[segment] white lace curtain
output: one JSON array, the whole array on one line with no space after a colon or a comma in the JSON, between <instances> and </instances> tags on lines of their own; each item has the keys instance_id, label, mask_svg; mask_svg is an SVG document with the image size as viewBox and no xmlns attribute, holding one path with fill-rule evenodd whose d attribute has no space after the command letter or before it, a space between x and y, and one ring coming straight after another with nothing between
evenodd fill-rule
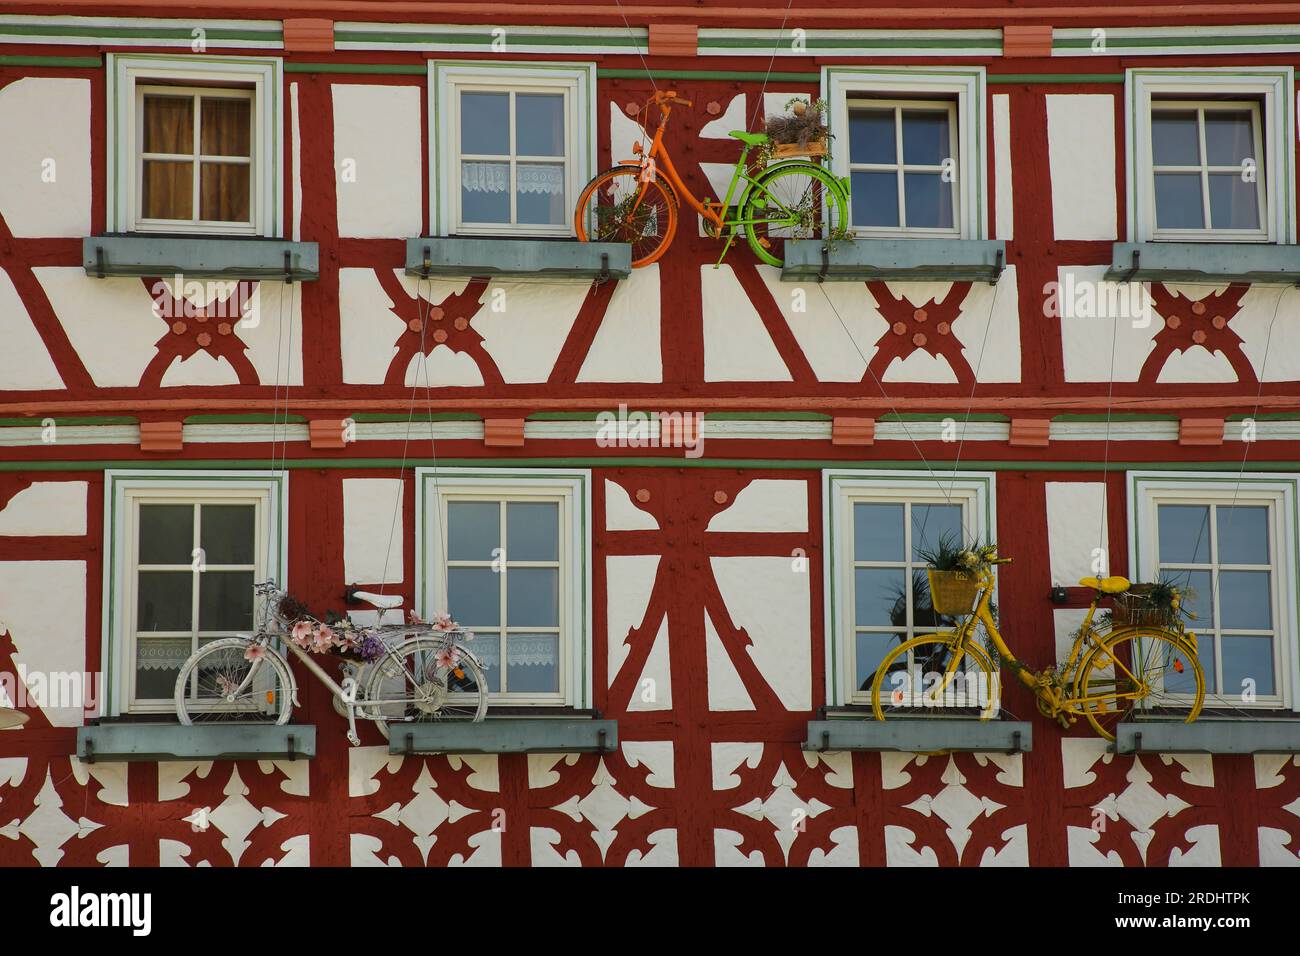
<instances>
[{"instance_id":1,"label":"white lace curtain","mask_svg":"<svg viewBox=\"0 0 1300 956\"><path fill-rule=\"evenodd\" d=\"M479 161L465 161L462 166L461 184L468 191L497 193L509 191L510 186L510 164ZM518 192L560 195L564 190L564 172L562 167L556 165L520 164L515 168Z\"/></svg>"}]
</instances>

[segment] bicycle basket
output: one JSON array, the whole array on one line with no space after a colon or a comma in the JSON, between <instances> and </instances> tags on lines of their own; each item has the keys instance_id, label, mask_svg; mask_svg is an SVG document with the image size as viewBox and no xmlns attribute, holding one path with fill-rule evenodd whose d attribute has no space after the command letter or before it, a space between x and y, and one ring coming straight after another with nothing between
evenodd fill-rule
<instances>
[{"instance_id":1,"label":"bicycle basket","mask_svg":"<svg viewBox=\"0 0 1300 956\"><path fill-rule=\"evenodd\" d=\"M1144 595L1127 593L1116 596L1111 612L1111 622L1114 627L1141 626L1178 627L1180 623L1177 614L1148 600Z\"/></svg>"},{"instance_id":2,"label":"bicycle basket","mask_svg":"<svg viewBox=\"0 0 1300 956\"><path fill-rule=\"evenodd\" d=\"M936 613L949 616L957 616L969 614L979 592L979 582L977 578L960 571L943 571L932 569L927 569L930 592L931 606Z\"/></svg>"}]
</instances>

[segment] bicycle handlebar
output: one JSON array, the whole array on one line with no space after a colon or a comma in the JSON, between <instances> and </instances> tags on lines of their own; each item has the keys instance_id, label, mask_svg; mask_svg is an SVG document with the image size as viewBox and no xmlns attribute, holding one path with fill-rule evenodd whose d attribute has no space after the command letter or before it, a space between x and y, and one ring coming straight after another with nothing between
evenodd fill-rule
<instances>
[{"instance_id":1,"label":"bicycle handlebar","mask_svg":"<svg viewBox=\"0 0 1300 956\"><path fill-rule=\"evenodd\" d=\"M692 101L678 96L675 90L668 90L664 91L657 91L652 98L654 102L662 107L666 104L681 104L689 107L693 106Z\"/></svg>"}]
</instances>

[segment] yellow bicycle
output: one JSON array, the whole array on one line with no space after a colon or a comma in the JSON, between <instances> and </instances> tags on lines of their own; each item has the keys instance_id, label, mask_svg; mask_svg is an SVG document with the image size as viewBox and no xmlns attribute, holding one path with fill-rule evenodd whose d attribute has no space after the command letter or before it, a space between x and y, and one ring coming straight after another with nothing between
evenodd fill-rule
<instances>
[{"instance_id":1,"label":"yellow bicycle","mask_svg":"<svg viewBox=\"0 0 1300 956\"><path fill-rule=\"evenodd\" d=\"M991 566L1010 564L1012 559L995 557L973 573L972 585L978 596L970 595L956 630L922 634L903 642L883 658L871 683L871 701L875 719L884 720L891 716L935 715L955 708L978 709L980 719L989 719L997 714L1000 698L1000 668L1005 665L1035 695L1039 711L1068 729L1083 715L1099 736L1114 741L1114 726L1135 712L1177 714L1189 724L1199 716L1204 700L1204 680L1194 633L1176 627L1141 624L1097 628L1093 622L1102 596L1123 594L1132 586L1125 577L1085 578L1079 584L1096 592L1065 663L1034 672L1019 661L1000 635L991 607L994 579ZM976 639L981 625L994 652ZM932 602L940 609L932 582Z\"/></svg>"}]
</instances>

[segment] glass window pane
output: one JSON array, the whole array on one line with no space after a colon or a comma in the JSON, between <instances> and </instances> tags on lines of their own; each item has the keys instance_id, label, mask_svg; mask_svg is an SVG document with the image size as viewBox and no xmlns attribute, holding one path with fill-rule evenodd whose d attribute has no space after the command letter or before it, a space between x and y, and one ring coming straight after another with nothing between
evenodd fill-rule
<instances>
[{"instance_id":1,"label":"glass window pane","mask_svg":"<svg viewBox=\"0 0 1300 956\"><path fill-rule=\"evenodd\" d=\"M200 545L203 549L205 562L209 565L235 565L255 563L255 542L256 506L249 504L225 505L201 505L200 522Z\"/></svg>"},{"instance_id":2,"label":"glass window pane","mask_svg":"<svg viewBox=\"0 0 1300 956\"><path fill-rule=\"evenodd\" d=\"M850 162L857 164L897 164L895 116L893 109L852 109L849 114L850 136Z\"/></svg>"},{"instance_id":3,"label":"glass window pane","mask_svg":"<svg viewBox=\"0 0 1300 956\"><path fill-rule=\"evenodd\" d=\"M137 700L172 700L176 682L181 668L149 667L137 666L135 695Z\"/></svg>"},{"instance_id":4,"label":"glass window pane","mask_svg":"<svg viewBox=\"0 0 1300 956\"><path fill-rule=\"evenodd\" d=\"M558 561L558 535L559 505L555 502L509 502L507 506L508 552L507 558L511 561Z\"/></svg>"},{"instance_id":5,"label":"glass window pane","mask_svg":"<svg viewBox=\"0 0 1300 956\"><path fill-rule=\"evenodd\" d=\"M510 568L507 573L507 625L512 626L558 626L558 594L559 572L554 568Z\"/></svg>"},{"instance_id":6,"label":"glass window pane","mask_svg":"<svg viewBox=\"0 0 1300 956\"><path fill-rule=\"evenodd\" d=\"M1270 563L1269 522L1269 509L1264 506L1221 506L1216 509L1218 541L1218 561L1222 564L1258 564L1265 565Z\"/></svg>"},{"instance_id":7,"label":"glass window pane","mask_svg":"<svg viewBox=\"0 0 1300 956\"><path fill-rule=\"evenodd\" d=\"M193 572L188 569L184 571L148 571L139 573L137 596L137 631L190 631L192 627L191 605Z\"/></svg>"},{"instance_id":8,"label":"glass window pane","mask_svg":"<svg viewBox=\"0 0 1300 956\"><path fill-rule=\"evenodd\" d=\"M454 561L488 561L494 558L493 551L500 547L500 505L496 502L461 502L453 501L448 503L448 559Z\"/></svg>"},{"instance_id":9,"label":"glass window pane","mask_svg":"<svg viewBox=\"0 0 1300 956\"><path fill-rule=\"evenodd\" d=\"M515 109L516 121L516 133L515 154L523 156L565 156L565 133L564 96L560 94L529 94L521 93L516 95Z\"/></svg>"},{"instance_id":10,"label":"glass window pane","mask_svg":"<svg viewBox=\"0 0 1300 956\"><path fill-rule=\"evenodd\" d=\"M508 163L465 161L462 165L462 219L467 222L506 224L510 222L510 167Z\"/></svg>"},{"instance_id":11,"label":"glass window pane","mask_svg":"<svg viewBox=\"0 0 1300 956\"><path fill-rule=\"evenodd\" d=\"M928 574L925 568L917 568L912 571L913 624L914 631L951 627L956 619L950 616L940 615L933 610L931 603Z\"/></svg>"},{"instance_id":12,"label":"glass window pane","mask_svg":"<svg viewBox=\"0 0 1300 956\"><path fill-rule=\"evenodd\" d=\"M481 627L500 626L500 574L489 567L485 568L448 568L449 613L461 625L475 631Z\"/></svg>"},{"instance_id":13,"label":"glass window pane","mask_svg":"<svg viewBox=\"0 0 1300 956\"><path fill-rule=\"evenodd\" d=\"M1166 642L1153 641L1139 644L1141 660L1148 662L1147 673L1151 675L1155 667L1159 669L1157 683L1165 694L1195 694L1195 681L1189 658L1188 652L1173 647ZM1199 653L1204 654L1214 651L1210 640L1199 641ZM1206 692L1212 692L1213 688L1208 670L1205 672Z\"/></svg>"},{"instance_id":14,"label":"glass window pane","mask_svg":"<svg viewBox=\"0 0 1300 956\"><path fill-rule=\"evenodd\" d=\"M146 565L154 564L191 565L193 558L193 504L141 504L139 508L139 540L138 563Z\"/></svg>"},{"instance_id":15,"label":"glass window pane","mask_svg":"<svg viewBox=\"0 0 1300 956\"><path fill-rule=\"evenodd\" d=\"M873 675L886 654L899 643L899 639L895 634L876 632L857 632L856 637L855 662L855 685L859 690L867 691L871 689ZM894 685L886 684L885 689L892 690ZM905 670L905 666L899 669Z\"/></svg>"},{"instance_id":16,"label":"glass window pane","mask_svg":"<svg viewBox=\"0 0 1300 956\"><path fill-rule=\"evenodd\" d=\"M559 693L559 636L555 634L509 634L507 638L507 676L506 685L510 693Z\"/></svg>"},{"instance_id":17,"label":"glass window pane","mask_svg":"<svg viewBox=\"0 0 1300 956\"><path fill-rule=\"evenodd\" d=\"M953 196L952 183L943 181L942 174L906 172L904 178L906 225L910 228L931 228L952 229L954 224Z\"/></svg>"},{"instance_id":18,"label":"glass window pane","mask_svg":"<svg viewBox=\"0 0 1300 956\"><path fill-rule=\"evenodd\" d=\"M1252 159L1260 165L1260 157L1254 156L1253 114L1247 110L1207 110L1205 114L1205 138L1208 163L1215 166L1241 166L1243 159Z\"/></svg>"},{"instance_id":19,"label":"glass window pane","mask_svg":"<svg viewBox=\"0 0 1300 956\"><path fill-rule=\"evenodd\" d=\"M251 157L251 99L226 99L203 97L201 101L201 127L200 134L201 152L205 155Z\"/></svg>"},{"instance_id":20,"label":"glass window pane","mask_svg":"<svg viewBox=\"0 0 1300 956\"><path fill-rule=\"evenodd\" d=\"M1157 513L1159 533L1159 561L1163 563L1184 564L1203 564L1209 562L1209 507L1204 505L1174 505L1160 504Z\"/></svg>"},{"instance_id":21,"label":"glass window pane","mask_svg":"<svg viewBox=\"0 0 1300 956\"><path fill-rule=\"evenodd\" d=\"M855 572L855 593L856 613L855 618L857 626L904 626L906 613L904 589L904 573L902 569L858 568Z\"/></svg>"},{"instance_id":22,"label":"glass window pane","mask_svg":"<svg viewBox=\"0 0 1300 956\"><path fill-rule=\"evenodd\" d=\"M1183 571L1171 569L1165 569L1160 572L1159 577L1184 591L1182 602L1182 608L1195 616L1189 626L1198 632L1200 628L1213 627L1212 606L1213 595L1211 571Z\"/></svg>"},{"instance_id":23,"label":"glass window pane","mask_svg":"<svg viewBox=\"0 0 1300 956\"><path fill-rule=\"evenodd\" d=\"M146 153L191 154L193 150L193 98L186 96L145 95L144 100L143 137L143 149Z\"/></svg>"},{"instance_id":24,"label":"glass window pane","mask_svg":"<svg viewBox=\"0 0 1300 956\"><path fill-rule=\"evenodd\" d=\"M251 168L250 164L210 163L204 162L200 172L200 187L201 191L200 216L205 221L242 223L250 221L250 188Z\"/></svg>"},{"instance_id":25,"label":"glass window pane","mask_svg":"<svg viewBox=\"0 0 1300 956\"><path fill-rule=\"evenodd\" d=\"M254 573L250 571L210 571L200 574L199 627L200 631L247 631L253 628L253 596Z\"/></svg>"},{"instance_id":26,"label":"glass window pane","mask_svg":"<svg viewBox=\"0 0 1300 956\"><path fill-rule=\"evenodd\" d=\"M1195 110L1161 110L1152 112L1152 146L1154 163L1158 166L1200 166L1200 146L1197 114Z\"/></svg>"},{"instance_id":27,"label":"glass window pane","mask_svg":"<svg viewBox=\"0 0 1300 956\"><path fill-rule=\"evenodd\" d=\"M900 224L899 217L897 175L893 172L872 172L856 171L851 173L851 186L852 220L854 225L861 227L879 226L896 227Z\"/></svg>"},{"instance_id":28,"label":"glass window pane","mask_svg":"<svg viewBox=\"0 0 1300 956\"><path fill-rule=\"evenodd\" d=\"M499 693L501 689L501 667L500 636L499 632L487 632L477 631L469 646L483 669L489 693Z\"/></svg>"},{"instance_id":29,"label":"glass window pane","mask_svg":"<svg viewBox=\"0 0 1300 956\"><path fill-rule=\"evenodd\" d=\"M1163 229L1200 229L1205 227L1202 203L1201 178L1199 173L1156 173L1155 181L1157 225Z\"/></svg>"},{"instance_id":30,"label":"glass window pane","mask_svg":"<svg viewBox=\"0 0 1300 956\"><path fill-rule=\"evenodd\" d=\"M1216 640L1210 636L1198 634L1198 659L1201 665L1204 677L1205 694L1214 694L1222 692L1218 681L1216 657L1215 652ZM1189 686L1184 692L1189 693L1194 693L1194 689Z\"/></svg>"},{"instance_id":31,"label":"glass window pane","mask_svg":"<svg viewBox=\"0 0 1300 956\"><path fill-rule=\"evenodd\" d=\"M945 159L952 158L949 115L946 111L941 112L916 110L904 110L902 122L904 162L910 165L941 165Z\"/></svg>"},{"instance_id":32,"label":"glass window pane","mask_svg":"<svg viewBox=\"0 0 1300 956\"><path fill-rule=\"evenodd\" d=\"M1272 638L1256 636L1238 636L1225 634L1221 637L1223 664L1223 685L1222 692L1226 695L1239 695L1252 688L1257 695L1271 695L1277 693L1274 672L1274 659Z\"/></svg>"},{"instance_id":33,"label":"glass window pane","mask_svg":"<svg viewBox=\"0 0 1300 956\"><path fill-rule=\"evenodd\" d=\"M141 216L147 219L168 219L189 220L193 219L193 164L189 162L179 162L146 160L143 165L141 200Z\"/></svg>"},{"instance_id":34,"label":"glass window pane","mask_svg":"<svg viewBox=\"0 0 1300 956\"><path fill-rule=\"evenodd\" d=\"M1212 227L1216 229L1260 229L1258 201L1258 183L1246 182L1239 173L1210 173L1209 185Z\"/></svg>"},{"instance_id":35,"label":"glass window pane","mask_svg":"<svg viewBox=\"0 0 1300 956\"><path fill-rule=\"evenodd\" d=\"M564 164L520 163L516 167L516 200L517 222L521 223L554 225L563 223L566 217Z\"/></svg>"},{"instance_id":36,"label":"glass window pane","mask_svg":"<svg viewBox=\"0 0 1300 956\"><path fill-rule=\"evenodd\" d=\"M460 101L461 151L463 155L483 155L506 156L510 155L509 94L492 92L462 92Z\"/></svg>"},{"instance_id":37,"label":"glass window pane","mask_svg":"<svg viewBox=\"0 0 1300 956\"><path fill-rule=\"evenodd\" d=\"M1220 627L1265 630L1272 628L1271 587L1271 571L1220 571L1219 580Z\"/></svg>"},{"instance_id":38,"label":"glass window pane","mask_svg":"<svg viewBox=\"0 0 1300 956\"><path fill-rule=\"evenodd\" d=\"M854 559L861 561L888 561L901 562L904 558L904 504L866 503L859 502L854 504L853 530L854 534Z\"/></svg>"},{"instance_id":39,"label":"glass window pane","mask_svg":"<svg viewBox=\"0 0 1300 956\"><path fill-rule=\"evenodd\" d=\"M950 541L962 545L966 544L962 521L962 505L954 505L914 504L911 510L913 550L912 560L923 562L922 551L936 551L941 541Z\"/></svg>"}]
</instances>

